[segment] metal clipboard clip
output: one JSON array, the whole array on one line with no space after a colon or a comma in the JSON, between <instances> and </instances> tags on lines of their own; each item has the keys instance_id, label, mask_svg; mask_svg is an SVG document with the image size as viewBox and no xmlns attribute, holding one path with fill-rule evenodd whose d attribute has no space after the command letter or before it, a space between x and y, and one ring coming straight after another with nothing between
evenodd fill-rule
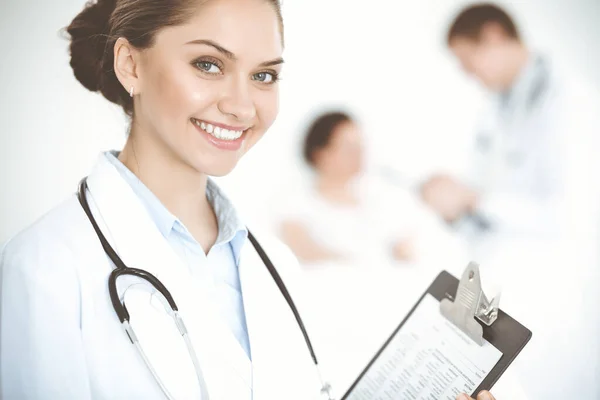
<instances>
[{"instance_id":1,"label":"metal clipboard clip","mask_svg":"<svg viewBox=\"0 0 600 400\"><path fill-rule=\"evenodd\" d=\"M459 283L455 299L454 301L444 298L440 303L440 308L441 314L459 328L481 347L484 343L482 327L475 318L490 326L495 322L498 316L498 308L500 295L496 295L490 302L482 291L479 267L478 263L470 262L464 272Z\"/></svg>"}]
</instances>

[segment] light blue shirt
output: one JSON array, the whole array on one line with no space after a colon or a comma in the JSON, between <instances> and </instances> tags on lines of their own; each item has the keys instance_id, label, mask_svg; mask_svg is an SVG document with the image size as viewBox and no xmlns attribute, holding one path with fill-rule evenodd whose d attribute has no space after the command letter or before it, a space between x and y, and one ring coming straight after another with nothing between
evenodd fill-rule
<instances>
[{"instance_id":1,"label":"light blue shirt","mask_svg":"<svg viewBox=\"0 0 600 400\"><path fill-rule=\"evenodd\" d=\"M208 201L212 206L218 221L218 234L216 242L207 254L179 219L171 214L155 195L117 158L118 152L107 152L106 156L132 188L145 206L150 216L162 234L178 255L188 266L192 271L197 268L203 269L213 277L217 290L218 301L221 306L221 312L229 328L250 358L250 348L238 268L242 246L245 242L248 234L247 229L238 216L232 204L213 181L208 180L206 192Z\"/></svg>"}]
</instances>

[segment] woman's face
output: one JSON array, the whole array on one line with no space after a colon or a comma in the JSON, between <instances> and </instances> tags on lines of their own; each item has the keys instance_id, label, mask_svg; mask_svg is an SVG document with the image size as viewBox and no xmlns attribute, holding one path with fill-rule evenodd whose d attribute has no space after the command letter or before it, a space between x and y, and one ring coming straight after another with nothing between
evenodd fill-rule
<instances>
[{"instance_id":1,"label":"woman's face","mask_svg":"<svg viewBox=\"0 0 600 400\"><path fill-rule=\"evenodd\" d=\"M152 147L152 152L171 163L181 163L199 172L214 176L221 176L230 172L239 160L264 134L274 121L278 112L278 77L282 62L282 39L280 22L273 5L265 0L212 0L202 3L195 15L184 25L165 28L156 35L154 46L141 52L137 69L138 81L135 88L133 132L142 131L144 138L133 138L145 141L144 147Z\"/></svg>"},{"instance_id":2,"label":"woman's face","mask_svg":"<svg viewBox=\"0 0 600 400\"><path fill-rule=\"evenodd\" d=\"M352 122L348 121L338 124L332 133L328 145L316 153L316 165L318 170L322 173L341 179L350 179L358 175L362 171L363 163L363 147L362 136L358 126Z\"/></svg>"}]
</instances>

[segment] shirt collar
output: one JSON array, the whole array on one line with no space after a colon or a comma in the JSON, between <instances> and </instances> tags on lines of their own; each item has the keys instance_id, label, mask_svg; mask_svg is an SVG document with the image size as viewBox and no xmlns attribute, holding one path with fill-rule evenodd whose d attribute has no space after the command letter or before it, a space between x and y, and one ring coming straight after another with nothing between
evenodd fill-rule
<instances>
[{"instance_id":1,"label":"shirt collar","mask_svg":"<svg viewBox=\"0 0 600 400\"><path fill-rule=\"evenodd\" d=\"M238 265L242 247L246 240L248 233L246 228L232 203L214 181L209 178L207 182L206 195L216 215L218 224L218 235L214 246L230 243ZM115 167L141 200L150 216L163 236L167 239L178 224L183 228L182 231L192 239L191 235L177 217L170 212L140 179L119 160L117 151L110 151L105 153L107 158Z\"/></svg>"},{"instance_id":2,"label":"shirt collar","mask_svg":"<svg viewBox=\"0 0 600 400\"><path fill-rule=\"evenodd\" d=\"M213 180L209 178L207 182L207 187L206 192L208 201L212 206L218 222L219 230L217 239L215 245L226 243L230 243L238 265L242 248L248 236L248 231L237 211L230 200Z\"/></svg>"}]
</instances>

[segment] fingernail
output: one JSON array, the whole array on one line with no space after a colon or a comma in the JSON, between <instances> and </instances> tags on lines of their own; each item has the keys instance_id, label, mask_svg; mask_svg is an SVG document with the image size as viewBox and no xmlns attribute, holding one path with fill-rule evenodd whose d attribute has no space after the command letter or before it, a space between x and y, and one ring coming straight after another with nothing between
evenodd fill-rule
<instances>
[{"instance_id":1,"label":"fingernail","mask_svg":"<svg viewBox=\"0 0 600 400\"><path fill-rule=\"evenodd\" d=\"M485 391L484 391L480 393L478 397L479 400L493 400L493 398L489 392Z\"/></svg>"},{"instance_id":2,"label":"fingernail","mask_svg":"<svg viewBox=\"0 0 600 400\"><path fill-rule=\"evenodd\" d=\"M455 399L458 400L470 400L470 398L465 394L461 394Z\"/></svg>"}]
</instances>

